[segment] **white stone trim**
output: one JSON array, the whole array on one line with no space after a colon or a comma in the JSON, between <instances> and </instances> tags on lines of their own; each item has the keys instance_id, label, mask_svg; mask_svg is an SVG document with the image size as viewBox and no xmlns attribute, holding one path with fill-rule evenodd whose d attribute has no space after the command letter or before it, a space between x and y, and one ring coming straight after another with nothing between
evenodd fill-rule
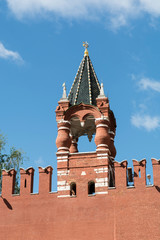
<instances>
[{"instance_id":1,"label":"white stone trim","mask_svg":"<svg viewBox=\"0 0 160 240\"><path fill-rule=\"evenodd\" d=\"M68 156L61 156L56 158L58 159L56 160L68 159Z\"/></svg>"},{"instance_id":2,"label":"white stone trim","mask_svg":"<svg viewBox=\"0 0 160 240\"><path fill-rule=\"evenodd\" d=\"M65 123L69 123L71 125L70 121L65 120L61 119L61 120L57 122L59 123L63 123L61 122Z\"/></svg>"},{"instance_id":3,"label":"white stone trim","mask_svg":"<svg viewBox=\"0 0 160 240\"><path fill-rule=\"evenodd\" d=\"M104 127L108 128L108 125L106 124L99 124L95 127L97 128L100 127Z\"/></svg>"},{"instance_id":4,"label":"white stone trim","mask_svg":"<svg viewBox=\"0 0 160 240\"><path fill-rule=\"evenodd\" d=\"M70 190L70 186L58 186L57 189L59 191L63 191Z\"/></svg>"},{"instance_id":5,"label":"white stone trim","mask_svg":"<svg viewBox=\"0 0 160 240\"><path fill-rule=\"evenodd\" d=\"M109 131L109 135L110 134L116 135L115 134L113 131Z\"/></svg>"},{"instance_id":6,"label":"white stone trim","mask_svg":"<svg viewBox=\"0 0 160 240\"><path fill-rule=\"evenodd\" d=\"M114 141L114 138L110 138L110 140Z\"/></svg>"},{"instance_id":7,"label":"white stone trim","mask_svg":"<svg viewBox=\"0 0 160 240\"><path fill-rule=\"evenodd\" d=\"M59 147L58 150L69 150L69 148L67 147Z\"/></svg>"},{"instance_id":8,"label":"white stone trim","mask_svg":"<svg viewBox=\"0 0 160 240\"><path fill-rule=\"evenodd\" d=\"M97 156L108 156L108 153L100 153L102 154L97 154Z\"/></svg>"},{"instance_id":9,"label":"white stone trim","mask_svg":"<svg viewBox=\"0 0 160 240\"><path fill-rule=\"evenodd\" d=\"M107 157L98 157L96 158L100 160L101 159L107 159L109 157L105 156Z\"/></svg>"},{"instance_id":10,"label":"white stone trim","mask_svg":"<svg viewBox=\"0 0 160 240\"><path fill-rule=\"evenodd\" d=\"M81 176L85 176L86 174L86 172L84 171L82 171Z\"/></svg>"},{"instance_id":11,"label":"white stone trim","mask_svg":"<svg viewBox=\"0 0 160 240\"><path fill-rule=\"evenodd\" d=\"M96 148L101 147L108 147L108 145L106 144L100 144L96 146L98 147Z\"/></svg>"},{"instance_id":12,"label":"white stone trim","mask_svg":"<svg viewBox=\"0 0 160 240\"><path fill-rule=\"evenodd\" d=\"M69 170L64 170L62 171L57 171L57 175L60 176L64 176L69 175Z\"/></svg>"},{"instance_id":13,"label":"white stone trim","mask_svg":"<svg viewBox=\"0 0 160 240\"><path fill-rule=\"evenodd\" d=\"M69 130L70 132L70 128L66 127L60 127L59 126L58 131L61 130Z\"/></svg>"},{"instance_id":14,"label":"white stone trim","mask_svg":"<svg viewBox=\"0 0 160 240\"><path fill-rule=\"evenodd\" d=\"M92 151L88 152L82 152L70 153L70 155L76 155L79 154L77 155L82 154L87 154L87 155L91 153L92 154L97 152L95 151Z\"/></svg>"},{"instance_id":15,"label":"white stone trim","mask_svg":"<svg viewBox=\"0 0 160 240\"><path fill-rule=\"evenodd\" d=\"M70 195L61 195L57 196L57 198L61 198L70 197Z\"/></svg>"},{"instance_id":16,"label":"white stone trim","mask_svg":"<svg viewBox=\"0 0 160 240\"><path fill-rule=\"evenodd\" d=\"M103 120L107 120L108 122L109 118L107 117L102 116L101 118L96 118L95 121Z\"/></svg>"},{"instance_id":17,"label":"white stone trim","mask_svg":"<svg viewBox=\"0 0 160 240\"><path fill-rule=\"evenodd\" d=\"M60 162L67 162L68 159L65 159L61 160L57 160L58 164Z\"/></svg>"},{"instance_id":18,"label":"white stone trim","mask_svg":"<svg viewBox=\"0 0 160 240\"><path fill-rule=\"evenodd\" d=\"M63 155L71 153L68 151L64 151L66 152L56 152L57 155Z\"/></svg>"},{"instance_id":19,"label":"white stone trim","mask_svg":"<svg viewBox=\"0 0 160 240\"><path fill-rule=\"evenodd\" d=\"M107 176L106 178L96 178L96 181L97 183L109 181L108 180Z\"/></svg>"},{"instance_id":20,"label":"white stone trim","mask_svg":"<svg viewBox=\"0 0 160 240\"><path fill-rule=\"evenodd\" d=\"M97 188L98 187L107 187L108 186L108 182L103 182L99 183L95 183L95 187Z\"/></svg>"},{"instance_id":21,"label":"white stone trim","mask_svg":"<svg viewBox=\"0 0 160 240\"><path fill-rule=\"evenodd\" d=\"M107 190L106 192L95 192L95 194L108 194Z\"/></svg>"},{"instance_id":22,"label":"white stone trim","mask_svg":"<svg viewBox=\"0 0 160 240\"><path fill-rule=\"evenodd\" d=\"M66 181L57 181L57 185L60 186L65 186L66 185Z\"/></svg>"},{"instance_id":23,"label":"white stone trim","mask_svg":"<svg viewBox=\"0 0 160 240\"><path fill-rule=\"evenodd\" d=\"M99 173L103 173L108 172L108 168L107 167L103 167L101 168L97 168L93 170L98 174Z\"/></svg>"}]
</instances>

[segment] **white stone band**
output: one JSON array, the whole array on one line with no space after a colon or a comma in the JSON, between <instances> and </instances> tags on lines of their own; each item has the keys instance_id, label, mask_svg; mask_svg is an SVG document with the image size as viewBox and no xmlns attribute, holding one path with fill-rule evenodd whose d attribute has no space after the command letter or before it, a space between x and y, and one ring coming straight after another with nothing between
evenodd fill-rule
<instances>
[{"instance_id":1,"label":"white stone band","mask_svg":"<svg viewBox=\"0 0 160 240\"><path fill-rule=\"evenodd\" d=\"M66 130L70 131L71 130L67 127L60 127L59 126L58 131L61 130Z\"/></svg>"},{"instance_id":2,"label":"white stone band","mask_svg":"<svg viewBox=\"0 0 160 240\"><path fill-rule=\"evenodd\" d=\"M65 120L61 119L63 120L58 121L58 123L63 123L61 122L66 123L67 123L71 125L71 123L69 121Z\"/></svg>"},{"instance_id":3,"label":"white stone band","mask_svg":"<svg viewBox=\"0 0 160 240\"><path fill-rule=\"evenodd\" d=\"M107 190L106 192L97 192L94 194L108 194Z\"/></svg>"},{"instance_id":4,"label":"white stone band","mask_svg":"<svg viewBox=\"0 0 160 240\"><path fill-rule=\"evenodd\" d=\"M59 147L58 150L69 150L69 148L67 147Z\"/></svg>"},{"instance_id":5,"label":"white stone band","mask_svg":"<svg viewBox=\"0 0 160 240\"><path fill-rule=\"evenodd\" d=\"M57 198L61 198L70 197L70 195L61 195L57 196Z\"/></svg>"},{"instance_id":6,"label":"white stone band","mask_svg":"<svg viewBox=\"0 0 160 240\"><path fill-rule=\"evenodd\" d=\"M108 149L108 145L106 144L101 144L97 145L97 149L99 147L107 147Z\"/></svg>"},{"instance_id":7,"label":"white stone band","mask_svg":"<svg viewBox=\"0 0 160 240\"><path fill-rule=\"evenodd\" d=\"M108 122L109 118L107 117L103 117L99 118L96 118L95 121L103 120L107 120Z\"/></svg>"},{"instance_id":8,"label":"white stone band","mask_svg":"<svg viewBox=\"0 0 160 240\"><path fill-rule=\"evenodd\" d=\"M108 125L106 124L99 124L95 127L97 128L100 127L104 127L108 128Z\"/></svg>"},{"instance_id":9,"label":"white stone band","mask_svg":"<svg viewBox=\"0 0 160 240\"><path fill-rule=\"evenodd\" d=\"M60 162L67 162L68 159L65 159L61 160L57 160L58 164Z\"/></svg>"},{"instance_id":10,"label":"white stone band","mask_svg":"<svg viewBox=\"0 0 160 240\"><path fill-rule=\"evenodd\" d=\"M115 134L113 131L109 131L109 135L110 134L116 135Z\"/></svg>"}]
</instances>

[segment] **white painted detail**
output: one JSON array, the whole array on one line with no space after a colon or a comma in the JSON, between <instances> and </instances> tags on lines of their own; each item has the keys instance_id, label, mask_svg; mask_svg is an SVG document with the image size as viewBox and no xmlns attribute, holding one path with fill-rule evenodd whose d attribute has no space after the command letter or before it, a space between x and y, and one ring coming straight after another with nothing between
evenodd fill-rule
<instances>
[{"instance_id":1,"label":"white painted detail","mask_svg":"<svg viewBox=\"0 0 160 240\"><path fill-rule=\"evenodd\" d=\"M108 172L108 168L106 167L102 167L104 168L98 168L93 170L97 173L103 173Z\"/></svg>"},{"instance_id":2,"label":"white painted detail","mask_svg":"<svg viewBox=\"0 0 160 240\"><path fill-rule=\"evenodd\" d=\"M82 176L86 175L86 172L84 171L83 170L81 174Z\"/></svg>"},{"instance_id":3,"label":"white painted detail","mask_svg":"<svg viewBox=\"0 0 160 240\"><path fill-rule=\"evenodd\" d=\"M108 194L108 192L97 192L94 194Z\"/></svg>"},{"instance_id":4,"label":"white painted detail","mask_svg":"<svg viewBox=\"0 0 160 240\"><path fill-rule=\"evenodd\" d=\"M57 175L60 176L64 176L69 174L69 170L64 170L66 171L62 170L64 171L57 171Z\"/></svg>"},{"instance_id":5,"label":"white painted detail","mask_svg":"<svg viewBox=\"0 0 160 240\"><path fill-rule=\"evenodd\" d=\"M57 198L61 198L70 197L70 195L61 195L57 196Z\"/></svg>"},{"instance_id":6,"label":"white painted detail","mask_svg":"<svg viewBox=\"0 0 160 240\"><path fill-rule=\"evenodd\" d=\"M97 159L106 159L107 157L108 156L104 157L97 157Z\"/></svg>"},{"instance_id":7,"label":"white painted detail","mask_svg":"<svg viewBox=\"0 0 160 240\"><path fill-rule=\"evenodd\" d=\"M67 123L71 124L69 121L65 120L61 119L63 120L58 121L58 123L64 122L62 123Z\"/></svg>"},{"instance_id":8,"label":"white painted detail","mask_svg":"<svg viewBox=\"0 0 160 240\"><path fill-rule=\"evenodd\" d=\"M57 189L59 191L63 191L70 190L70 186L58 186Z\"/></svg>"},{"instance_id":9,"label":"white painted detail","mask_svg":"<svg viewBox=\"0 0 160 240\"><path fill-rule=\"evenodd\" d=\"M97 154L97 156L108 156L108 153L103 153L101 154Z\"/></svg>"},{"instance_id":10,"label":"white painted detail","mask_svg":"<svg viewBox=\"0 0 160 240\"><path fill-rule=\"evenodd\" d=\"M68 156L59 156L61 157L57 157L57 159L68 159Z\"/></svg>"},{"instance_id":11,"label":"white painted detail","mask_svg":"<svg viewBox=\"0 0 160 240\"><path fill-rule=\"evenodd\" d=\"M96 152L100 151L99 152L108 150L106 149L96 149Z\"/></svg>"},{"instance_id":12,"label":"white painted detail","mask_svg":"<svg viewBox=\"0 0 160 240\"><path fill-rule=\"evenodd\" d=\"M96 178L96 182L99 183L100 182L104 182L108 181L108 180L107 176L106 178Z\"/></svg>"},{"instance_id":13,"label":"white painted detail","mask_svg":"<svg viewBox=\"0 0 160 240\"><path fill-rule=\"evenodd\" d=\"M58 150L69 150L69 148L67 147L59 147Z\"/></svg>"},{"instance_id":14,"label":"white painted detail","mask_svg":"<svg viewBox=\"0 0 160 240\"><path fill-rule=\"evenodd\" d=\"M100 183L95 183L95 187L107 187L108 186L108 182L104 182Z\"/></svg>"},{"instance_id":15,"label":"white painted detail","mask_svg":"<svg viewBox=\"0 0 160 240\"><path fill-rule=\"evenodd\" d=\"M57 162L67 162L68 159L64 159L62 160L57 160Z\"/></svg>"},{"instance_id":16,"label":"white painted detail","mask_svg":"<svg viewBox=\"0 0 160 240\"><path fill-rule=\"evenodd\" d=\"M110 134L116 135L115 134L113 131L109 131L109 135Z\"/></svg>"},{"instance_id":17,"label":"white painted detail","mask_svg":"<svg viewBox=\"0 0 160 240\"><path fill-rule=\"evenodd\" d=\"M57 181L57 185L59 186L63 186L66 185L66 181Z\"/></svg>"},{"instance_id":18,"label":"white painted detail","mask_svg":"<svg viewBox=\"0 0 160 240\"><path fill-rule=\"evenodd\" d=\"M101 118L96 118L95 121L104 120L109 120L109 118L107 117L102 116Z\"/></svg>"},{"instance_id":19,"label":"white painted detail","mask_svg":"<svg viewBox=\"0 0 160 240\"><path fill-rule=\"evenodd\" d=\"M76 153L78 152L74 153L70 153L70 155L78 155L76 154L81 155L82 154L87 155L91 153L92 154L97 153L95 151L92 151L88 152L80 152Z\"/></svg>"},{"instance_id":20,"label":"white painted detail","mask_svg":"<svg viewBox=\"0 0 160 240\"><path fill-rule=\"evenodd\" d=\"M96 146L99 147L104 147L102 146L107 147L109 146L106 144L100 144Z\"/></svg>"},{"instance_id":21,"label":"white painted detail","mask_svg":"<svg viewBox=\"0 0 160 240\"><path fill-rule=\"evenodd\" d=\"M71 130L67 127L59 127L58 130L69 130L69 131Z\"/></svg>"},{"instance_id":22,"label":"white painted detail","mask_svg":"<svg viewBox=\"0 0 160 240\"><path fill-rule=\"evenodd\" d=\"M106 124L99 124L95 127L97 128L100 127L104 127L108 128L108 125Z\"/></svg>"}]
</instances>

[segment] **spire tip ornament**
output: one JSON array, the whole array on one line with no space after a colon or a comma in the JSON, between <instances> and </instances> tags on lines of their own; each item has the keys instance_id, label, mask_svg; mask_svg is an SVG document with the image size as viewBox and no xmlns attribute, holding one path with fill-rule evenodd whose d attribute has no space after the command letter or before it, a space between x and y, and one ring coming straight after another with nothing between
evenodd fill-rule
<instances>
[{"instance_id":1,"label":"spire tip ornament","mask_svg":"<svg viewBox=\"0 0 160 240\"><path fill-rule=\"evenodd\" d=\"M106 97L104 91L103 83L101 83L100 94L98 97L98 98L102 98Z\"/></svg>"},{"instance_id":2,"label":"spire tip ornament","mask_svg":"<svg viewBox=\"0 0 160 240\"><path fill-rule=\"evenodd\" d=\"M85 41L84 43L83 41L83 46L85 49L84 56L88 56L89 54L88 53L88 49L89 45L87 41Z\"/></svg>"},{"instance_id":3,"label":"spire tip ornament","mask_svg":"<svg viewBox=\"0 0 160 240\"><path fill-rule=\"evenodd\" d=\"M66 101L67 100L68 101L66 90L66 86L65 81L62 86L63 87L63 91L62 98L61 97L60 101Z\"/></svg>"}]
</instances>

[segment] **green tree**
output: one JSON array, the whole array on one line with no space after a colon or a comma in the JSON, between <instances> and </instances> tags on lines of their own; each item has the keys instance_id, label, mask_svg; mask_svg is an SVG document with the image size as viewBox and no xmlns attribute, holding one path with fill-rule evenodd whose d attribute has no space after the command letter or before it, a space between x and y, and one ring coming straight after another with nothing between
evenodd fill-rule
<instances>
[{"instance_id":1,"label":"green tree","mask_svg":"<svg viewBox=\"0 0 160 240\"><path fill-rule=\"evenodd\" d=\"M0 191L1 193L2 179L2 169L4 169L8 170L12 168L14 168L17 172L15 186L15 193L18 193L19 191L19 181L20 175L19 170L20 164L22 164L25 158L25 155L23 151L21 150L16 149L15 147L11 147L9 153L6 153L6 146L7 142L6 139L3 134L0 134Z\"/></svg>"}]
</instances>

